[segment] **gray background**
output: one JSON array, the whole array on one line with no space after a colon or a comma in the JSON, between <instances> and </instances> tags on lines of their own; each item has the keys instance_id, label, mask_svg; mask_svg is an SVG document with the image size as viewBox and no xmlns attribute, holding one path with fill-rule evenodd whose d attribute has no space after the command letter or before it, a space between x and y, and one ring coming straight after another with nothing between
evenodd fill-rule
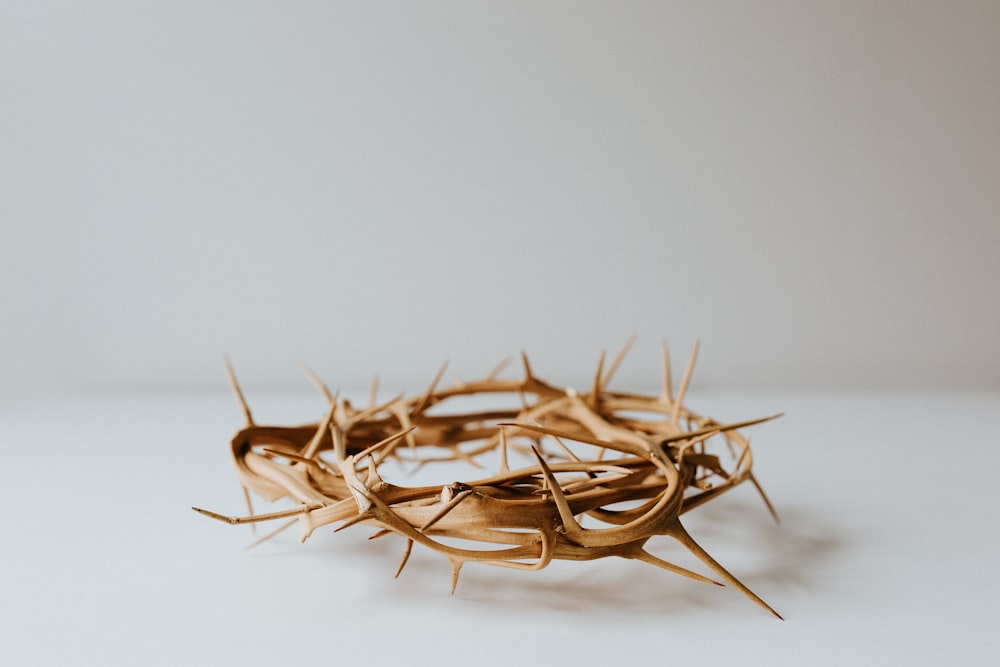
<instances>
[{"instance_id":1,"label":"gray background","mask_svg":"<svg viewBox=\"0 0 1000 667\"><path fill-rule=\"evenodd\" d=\"M621 386L655 384L660 339L669 339L680 363L696 339L704 346L695 386L736 390L997 389L1000 385L1000 262L1000 2L383 3L275 2L94 3L4 3L0 7L0 310L0 398L13 399L48 391L221 388L223 354L231 356L245 382L257 388L303 386L296 364L307 363L335 386L360 387L377 371L386 386L420 390L446 357L463 377L486 373L499 359L527 348L539 373L561 382L586 383L602 347L613 351L636 332L637 349L619 375Z\"/></svg>"}]
</instances>

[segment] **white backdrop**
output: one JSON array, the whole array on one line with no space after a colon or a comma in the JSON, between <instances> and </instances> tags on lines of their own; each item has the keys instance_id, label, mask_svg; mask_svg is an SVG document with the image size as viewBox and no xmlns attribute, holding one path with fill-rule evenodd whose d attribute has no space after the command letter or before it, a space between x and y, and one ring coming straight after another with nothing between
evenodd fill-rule
<instances>
[{"instance_id":1,"label":"white backdrop","mask_svg":"<svg viewBox=\"0 0 1000 667\"><path fill-rule=\"evenodd\" d=\"M0 309L0 396L8 399L58 388L75 391L222 387L222 355L230 354L245 382L256 387L301 386L297 364L305 362L338 387L362 387L376 371L386 386L420 390L446 357L460 376L484 374L501 358L528 349L540 374L569 383L585 383L600 351L639 333L636 351L619 375L621 384L653 384L661 337L683 358L696 339L704 345L695 385L725 389L995 389L1000 387L1000 261L1000 4L995 2L399 3L267 2L102 2L0 4Z\"/></svg>"}]
</instances>

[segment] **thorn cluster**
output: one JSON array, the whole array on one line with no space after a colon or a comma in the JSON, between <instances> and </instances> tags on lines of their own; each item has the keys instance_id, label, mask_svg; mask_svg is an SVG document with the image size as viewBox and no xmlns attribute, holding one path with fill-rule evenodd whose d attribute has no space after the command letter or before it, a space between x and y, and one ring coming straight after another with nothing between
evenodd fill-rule
<instances>
[{"instance_id":1,"label":"thorn cluster","mask_svg":"<svg viewBox=\"0 0 1000 667\"><path fill-rule=\"evenodd\" d=\"M749 480L774 516L774 511L753 475L749 442L737 431L774 417L724 424L694 413L683 404L697 355L697 346L675 391L671 383L669 355L664 344L662 390L657 396L611 391L609 382L633 341L606 367L602 352L589 393L558 387L538 378L522 353L523 376L514 380L498 378L503 364L479 381L459 381L452 388L438 389L445 368L437 373L427 390L411 398L401 395L379 405L374 380L367 408L357 409L310 374L330 406L318 423L291 427L256 425L229 365L229 376L248 423L231 441L232 458L247 499L249 516L229 516L194 508L209 517L237 525L293 517L258 544L298 521L303 542L317 528L337 524L337 531L359 523L377 528L376 538L394 532L406 540L399 576L416 542L443 555L451 563L453 591L464 563L471 561L524 570L541 570L554 559L587 560L614 556L638 560L703 582L720 583L649 553L645 543L654 536L669 536L681 544L713 572L770 613L778 614L702 549L681 525L682 514ZM464 461L479 467L490 454L500 456L498 474L442 486L400 486L381 479L380 464L391 459L422 466L442 461ZM456 413L443 411L457 396L516 397L518 407ZM298 504L294 509L254 515L247 489L271 501L286 498ZM522 467L512 467L509 448L529 456ZM486 549L467 548L477 542Z\"/></svg>"}]
</instances>

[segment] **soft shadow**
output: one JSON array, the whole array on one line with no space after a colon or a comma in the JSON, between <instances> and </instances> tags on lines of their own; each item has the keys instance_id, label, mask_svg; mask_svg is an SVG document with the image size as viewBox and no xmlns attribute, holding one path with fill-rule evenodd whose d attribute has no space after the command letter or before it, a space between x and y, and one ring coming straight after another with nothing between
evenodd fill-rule
<instances>
[{"instance_id":1,"label":"soft shadow","mask_svg":"<svg viewBox=\"0 0 1000 667\"><path fill-rule=\"evenodd\" d=\"M682 519L692 536L725 566L725 555L728 550L754 554L752 567L742 566L742 575L764 583L776 590L803 589L817 589L822 583L816 575L825 563L845 547L848 536L827 517L811 509L793 506L778 508L780 523L776 523L767 512L751 503L725 502L698 508Z\"/></svg>"},{"instance_id":2,"label":"soft shadow","mask_svg":"<svg viewBox=\"0 0 1000 667\"><path fill-rule=\"evenodd\" d=\"M744 617L751 602L731 586L722 588L689 579L637 561L616 558L587 562L556 561L543 570L525 572L471 562L464 565L455 595L450 595L451 569L448 560L416 544L400 579L392 579L406 542L395 534L368 541L374 530L358 526L339 533L319 531L304 545L297 542L295 528L252 551L256 558L320 559L365 577L372 597L384 603L420 605L451 600L472 608L488 606L492 614L513 614L557 612L562 614L628 618L646 612L663 615L684 614L696 609ZM761 506L736 499L722 499L686 514L682 520L692 537L737 578L781 612L783 598L802 593L823 594L822 569L845 545L845 536L838 533L828 518L804 507L781 508L781 524L776 524ZM651 538L646 548L655 555L711 577L718 578L673 539L663 536Z\"/></svg>"}]
</instances>

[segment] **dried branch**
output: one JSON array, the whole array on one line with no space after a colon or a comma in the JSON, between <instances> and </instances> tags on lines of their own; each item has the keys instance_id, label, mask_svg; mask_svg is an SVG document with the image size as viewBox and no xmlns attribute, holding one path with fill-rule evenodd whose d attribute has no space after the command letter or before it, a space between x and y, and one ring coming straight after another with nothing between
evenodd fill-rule
<instances>
[{"instance_id":1,"label":"dried branch","mask_svg":"<svg viewBox=\"0 0 1000 667\"><path fill-rule=\"evenodd\" d=\"M247 497L248 517L230 516L195 508L201 514L232 524L253 523L291 517L300 524L302 540L322 526L338 524L337 531L361 523L405 537L406 547L395 576L403 570L415 542L442 554L451 563L453 589L463 565L470 561L523 569L543 569L552 559L587 560L614 556L633 559L706 582L719 583L651 555L644 546L652 536L671 536L719 576L776 617L777 613L706 553L681 526L680 515L749 480L774 516L774 510L751 470L750 442L738 431L774 417L723 424L696 414L683 405L697 354L695 346L675 396L671 386L669 357L663 345L662 390L656 397L610 391L608 384L632 344L632 338L606 369L602 352L589 395L551 385L535 376L526 354L522 353L523 376L521 380L499 379L500 366L483 379L438 390L443 366L423 393L376 405L377 381L373 381L366 410L356 410L310 373L331 406L319 422L297 427L257 426L227 359L227 372L248 424L231 441L233 461L242 486L272 502L285 497L298 504L294 509L255 515ZM390 458L422 464L461 461L478 466L487 454L500 458L497 475L443 486L403 487L382 480L378 467ZM512 399L521 407L476 412L429 414L453 397L472 395ZM534 460L512 471L508 449L532 452ZM481 543L482 549L456 547L442 539ZM547 452L541 445L548 437L556 441L555 451Z\"/></svg>"}]
</instances>

